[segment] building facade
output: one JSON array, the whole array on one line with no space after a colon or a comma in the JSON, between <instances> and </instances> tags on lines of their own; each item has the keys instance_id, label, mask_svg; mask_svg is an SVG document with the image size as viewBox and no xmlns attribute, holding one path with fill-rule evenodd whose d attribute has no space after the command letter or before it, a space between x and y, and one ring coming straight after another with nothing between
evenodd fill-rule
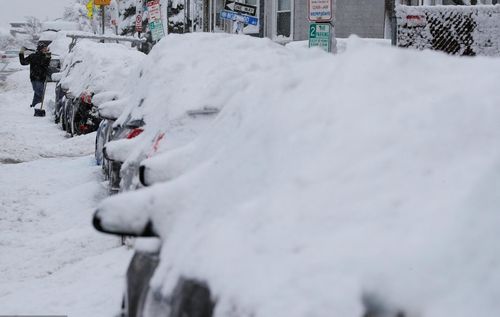
<instances>
[{"instance_id":1,"label":"building facade","mask_svg":"<svg viewBox=\"0 0 500 317\"><path fill-rule=\"evenodd\" d=\"M308 0L240 0L240 2L256 6L259 19L259 26L245 26L244 33L251 35L270 38L275 41L280 42L307 40L308 36ZM387 10L388 3L394 1L382 0L337 0L336 5L334 26L337 37L347 37L353 33L361 37L376 38L383 38L385 34ZM220 19L220 13L224 6L225 0L203 0L203 6L202 23L203 31L214 32L233 32L233 22Z\"/></svg>"}]
</instances>

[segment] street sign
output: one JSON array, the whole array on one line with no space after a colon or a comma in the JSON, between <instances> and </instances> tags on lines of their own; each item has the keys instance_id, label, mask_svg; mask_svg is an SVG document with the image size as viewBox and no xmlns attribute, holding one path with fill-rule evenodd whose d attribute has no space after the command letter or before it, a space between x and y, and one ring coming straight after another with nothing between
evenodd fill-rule
<instances>
[{"instance_id":1,"label":"street sign","mask_svg":"<svg viewBox=\"0 0 500 317\"><path fill-rule=\"evenodd\" d=\"M161 21L160 1L158 0L152 0L147 2L147 6L149 17L149 22L154 21Z\"/></svg>"},{"instance_id":2,"label":"street sign","mask_svg":"<svg viewBox=\"0 0 500 317\"><path fill-rule=\"evenodd\" d=\"M110 5L111 1L112 0L94 0L94 4L97 5Z\"/></svg>"},{"instance_id":3,"label":"street sign","mask_svg":"<svg viewBox=\"0 0 500 317\"><path fill-rule=\"evenodd\" d=\"M135 28L136 32L142 32L142 14L138 14L136 17L136 19Z\"/></svg>"},{"instance_id":4,"label":"street sign","mask_svg":"<svg viewBox=\"0 0 500 317\"><path fill-rule=\"evenodd\" d=\"M94 0L89 0L86 6L87 10L87 16L90 20L91 19L93 18L94 4Z\"/></svg>"},{"instance_id":5,"label":"street sign","mask_svg":"<svg viewBox=\"0 0 500 317\"><path fill-rule=\"evenodd\" d=\"M241 22L245 24L253 25L257 26L259 22L259 19L255 17L246 15L239 14L237 13L232 11L222 10L220 14L221 19L230 20L238 22Z\"/></svg>"},{"instance_id":6,"label":"street sign","mask_svg":"<svg viewBox=\"0 0 500 317\"><path fill-rule=\"evenodd\" d=\"M327 52L331 52L331 41L332 43L331 34L331 25L328 23L311 23L309 30L309 47L319 47Z\"/></svg>"},{"instance_id":7,"label":"street sign","mask_svg":"<svg viewBox=\"0 0 500 317\"><path fill-rule=\"evenodd\" d=\"M257 7L252 5L245 4L230 0L226 0L224 9L230 11L232 11L246 15L253 16L255 17L257 14Z\"/></svg>"},{"instance_id":8,"label":"street sign","mask_svg":"<svg viewBox=\"0 0 500 317\"><path fill-rule=\"evenodd\" d=\"M309 21L314 22L329 22L333 20L334 16L334 4L335 6L334 0L308 0L308 9L309 13L308 15Z\"/></svg>"},{"instance_id":9,"label":"street sign","mask_svg":"<svg viewBox=\"0 0 500 317\"><path fill-rule=\"evenodd\" d=\"M147 2L147 5L149 17L149 26L152 36L154 42L164 37L165 35L161 18L160 4L160 0L152 0Z\"/></svg>"}]
</instances>

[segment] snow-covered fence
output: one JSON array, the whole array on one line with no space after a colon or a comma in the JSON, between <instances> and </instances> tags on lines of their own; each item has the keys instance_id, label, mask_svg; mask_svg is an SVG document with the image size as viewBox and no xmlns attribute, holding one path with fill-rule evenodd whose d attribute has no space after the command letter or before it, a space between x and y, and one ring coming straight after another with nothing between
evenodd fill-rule
<instances>
[{"instance_id":1,"label":"snow-covered fence","mask_svg":"<svg viewBox=\"0 0 500 317\"><path fill-rule=\"evenodd\" d=\"M443 51L455 55L465 55L472 56L477 55L500 56L500 5L453 6L412 6L398 5L396 9L397 23L398 28L397 35L398 46L420 49L429 49Z\"/></svg>"}]
</instances>

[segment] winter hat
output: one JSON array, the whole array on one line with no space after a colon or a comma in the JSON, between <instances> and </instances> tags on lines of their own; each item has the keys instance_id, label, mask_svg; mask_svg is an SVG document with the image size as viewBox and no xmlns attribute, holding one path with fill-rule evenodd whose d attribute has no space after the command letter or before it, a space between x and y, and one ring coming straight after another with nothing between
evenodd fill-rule
<instances>
[{"instance_id":1,"label":"winter hat","mask_svg":"<svg viewBox=\"0 0 500 317\"><path fill-rule=\"evenodd\" d=\"M46 44L42 42L38 42L37 46L37 50L39 51L42 50L42 49L47 47L47 46Z\"/></svg>"}]
</instances>

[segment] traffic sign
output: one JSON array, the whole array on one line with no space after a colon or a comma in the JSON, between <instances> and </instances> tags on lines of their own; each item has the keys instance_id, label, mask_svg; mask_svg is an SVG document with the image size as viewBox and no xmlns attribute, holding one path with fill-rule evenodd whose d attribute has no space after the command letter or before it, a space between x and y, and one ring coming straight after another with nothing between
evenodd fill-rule
<instances>
[{"instance_id":1,"label":"traffic sign","mask_svg":"<svg viewBox=\"0 0 500 317\"><path fill-rule=\"evenodd\" d=\"M153 41L156 41L160 39L165 36L163 25L161 17L160 4L160 0L152 0L147 2L147 6L149 15L149 28L152 35Z\"/></svg>"},{"instance_id":2,"label":"traffic sign","mask_svg":"<svg viewBox=\"0 0 500 317\"><path fill-rule=\"evenodd\" d=\"M308 0L308 9L309 13L308 15L309 21L314 22L329 22L333 20L334 16L334 12L335 0Z\"/></svg>"},{"instance_id":3,"label":"traffic sign","mask_svg":"<svg viewBox=\"0 0 500 317\"><path fill-rule=\"evenodd\" d=\"M327 52L331 52L331 44L332 40L331 35L331 25L328 23L311 23L309 30L309 47L319 47Z\"/></svg>"},{"instance_id":4,"label":"traffic sign","mask_svg":"<svg viewBox=\"0 0 500 317\"><path fill-rule=\"evenodd\" d=\"M110 5L111 1L112 0L94 0L94 4L97 5Z\"/></svg>"},{"instance_id":5,"label":"traffic sign","mask_svg":"<svg viewBox=\"0 0 500 317\"><path fill-rule=\"evenodd\" d=\"M227 10L232 11L246 15L253 16L255 17L257 14L257 7L255 6L237 2L233 0L226 0L224 9Z\"/></svg>"},{"instance_id":6,"label":"traffic sign","mask_svg":"<svg viewBox=\"0 0 500 317\"><path fill-rule=\"evenodd\" d=\"M142 32L142 14L138 14L136 17L136 21L135 28L136 32Z\"/></svg>"},{"instance_id":7,"label":"traffic sign","mask_svg":"<svg viewBox=\"0 0 500 317\"><path fill-rule=\"evenodd\" d=\"M220 16L222 19L235 21L245 23L243 24L248 24L257 26L259 22L259 19L255 17L246 15L239 14L233 11L222 10L220 14Z\"/></svg>"},{"instance_id":8,"label":"traffic sign","mask_svg":"<svg viewBox=\"0 0 500 317\"><path fill-rule=\"evenodd\" d=\"M161 21L160 1L158 0L151 0L146 3L148 9L149 17L149 22L154 21Z\"/></svg>"}]
</instances>

